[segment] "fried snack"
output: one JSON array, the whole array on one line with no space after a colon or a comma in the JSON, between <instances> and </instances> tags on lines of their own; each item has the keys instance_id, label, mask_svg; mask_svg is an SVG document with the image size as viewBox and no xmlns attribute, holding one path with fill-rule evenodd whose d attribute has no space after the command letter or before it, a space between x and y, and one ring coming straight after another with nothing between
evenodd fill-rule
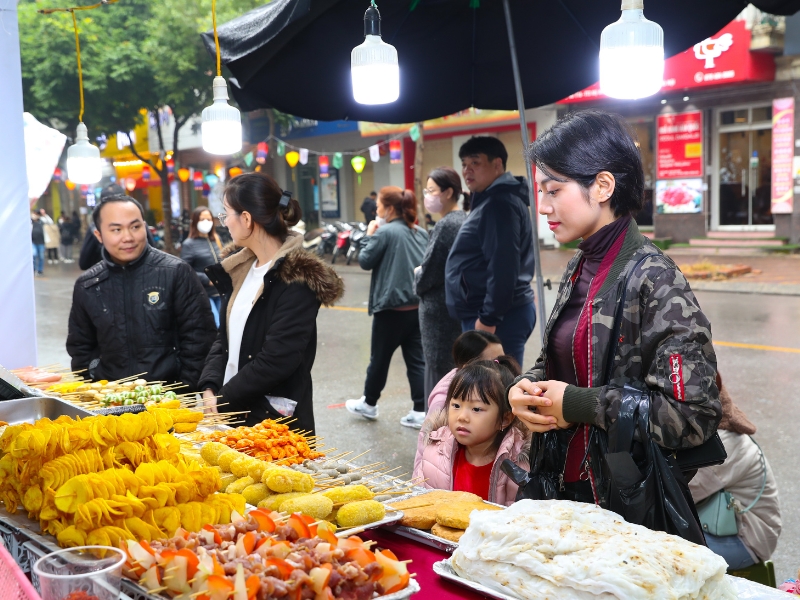
<instances>
[{"instance_id":1,"label":"fried snack","mask_svg":"<svg viewBox=\"0 0 800 600\"><path fill-rule=\"evenodd\" d=\"M275 494L270 496L258 503L257 508L266 508L270 510L278 511L280 512L283 504L288 500L308 495L308 494L300 492L288 492L290 493Z\"/></svg>"},{"instance_id":2,"label":"fried snack","mask_svg":"<svg viewBox=\"0 0 800 600\"><path fill-rule=\"evenodd\" d=\"M223 473L220 478L221 483L220 487L218 491L222 492L226 490L228 486L234 483L238 478L231 473Z\"/></svg>"},{"instance_id":3,"label":"fried snack","mask_svg":"<svg viewBox=\"0 0 800 600\"><path fill-rule=\"evenodd\" d=\"M257 481L263 481L263 476L265 471L271 468L278 468L270 463L260 460L254 460L249 463L247 471L247 475L251 477Z\"/></svg>"},{"instance_id":4,"label":"fried snack","mask_svg":"<svg viewBox=\"0 0 800 600\"><path fill-rule=\"evenodd\" d=\"M272 468L264 471L262 481L271 490L278 493L300 492L309 493L313 490L315 483L313 477L308 474L299 472L286 468Z\"/></svg>"},{"instance_id":5,"label":"fried snack","mask_svg":"<svg viewBox=\"0 0 800 600\"><path fill-rule=\"evenodd\" d=\"M241 453L234 450L229 450L218 455L218 464L224 471L229 472L231 471L230 466L233 461L245 455Z\"/></svg>"},{"instance_id":6,"label":"fried snack","mask_svg":"<svg viewBox=\"0 0 800 600\"><path fill-rule=\"evenodd\" d=\"M465 530L469 525L469 519L470 513L474 510L502 510L502 508L482 502L461 501L463 502L445 503L440 504L437 508L435 520L438 524L457 529Z\"/></svg>"},{"instance_id":7,"label":"fried snack","mask_svg":"<svg viewBox=\"0 0 800 600\"><path fill-rule=\"evenodd\" d=\"M258 460L246 455L241 455L230 463L229 470L238 477L243 477L248 476L248 468L252 462Z\"/></svg>"},{"instance_id":8,"label":"fried snack","mask_svg":"<svg viewBox=\"0 0 800 600\"><path fill-rule=\"evenodd\" d=\"M400 524L407 527L426 530L430 529L436 522L436 505L432 505L416 508L404 509L402 518Z\"/></svg>"},{"instance_id":9,"label":"fried snack","mask_svg":"<svg viewBox=\"0 0 800 600\"><path fill-rule=\"evenodd\" d=\"M337 515L337 523L342 527L355 527L372 523L382 520L385 516L385 509L384 505L373 500L364 500L362 501L350 502L340 508Z\"/></svg>"},{"instance_id":10,"label":"fried snack","mask_svg":"<svg viewBox=\"0 0 800 600\"><path fill-rule=\"evenodd\" d=\"M375 495L371 490L364 485L359 484L353 485L337 486L321 493L332 500L334 504L339 504L365 500L372 500Z\"/></svg>"},{"instance_id":11,"label":"fried snack","mask_svg":"<svg viewBox=\"0 0 800 600\"><path fill-rule=\"evenodd\" d=\"M271 493L265 484L261 483L255 483L245 487L241 493L245 498L246 502L251 505L256 506Z\"/></svg>"},{"instance_id":12,"label":"fried snack","mask_svg":"<svg viewBox=\"0 0 800 600\"><path fill-rule=\"evenodd\" d=\"M299 512L310 516L316 519L322 519L332 512L333 506L333 501L329 498L321 494L306 494L284 501L280 507L280 511L290 513Z\"/></svg>"},{"instance_id":13,"label":"fried snack","mask_svg":"<svg viewBox=\"0 0 800 600\"><path fill-rule=\"evenodd\" d=\"M196 423L188 423L182 422L184 423L179 422L173 424L173 429L175 433L190 433L196 431L198 424Z\"/></svg>"},{"instance_id":14,"label":"fried snack","mask_svg":"<svg viewBox=\"0 0 800 600\"><path fill-rule=\"evenodd\" d=\"M223 444L216 442L210 442L203 445L200 451L201 456L209 465L219 466L219 458L221 454L229 451L229 448Z\"/></svg>"},{"instance_id":15,"label":"fried snack","mask_svg":"<svg viewBox=\"0 0 800 600\"><path fill-rule=\"evenodd\" d=\"M431 529L431 534L447 540L449 541L458 542L465 532L464 530L448 527L435 523Z\"/></svg>"},{"instance_id":16,"label":"fried snack","mask_svg":"<svg viewBox=\"0 0 800 600\"><path fill-rule=\"evenodd\" d=\"M226 493L230 494L233 493L240 494L247 487L255 483L257 483L251 478L246 476L236 480L235 482L229 485L226 489Z\"/></svg>"},{"instance_id":17,"label":"fried snack","mask_svg":"<svg viewBox=\"0 0 800 600\"><path fill-rule=\"evenodd\" d=\"M480 502L483 500L478 496L468 492L440 490L435 490L404 500L392 503L387 507L393 510L404 510L448 502L469 501Z\"/></svg>"}]
</instances>

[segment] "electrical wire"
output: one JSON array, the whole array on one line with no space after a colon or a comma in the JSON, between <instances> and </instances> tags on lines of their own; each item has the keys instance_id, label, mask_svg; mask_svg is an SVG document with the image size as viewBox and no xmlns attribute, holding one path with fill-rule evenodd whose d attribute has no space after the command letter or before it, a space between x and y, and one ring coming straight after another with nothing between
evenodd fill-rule
<instances>
[{"instance_id":1,"label":"electrical wire","mask_svg":"<svg viewBox=\"0 0 800 600\"><path fill-rule=\"evenodd\" d=\"M220 48L217 29L216 14L216 0L212 0L212 21L216 54L216 64L217 76L221 76L221 63Z\"/></svg>"},{"instance_id":2,"label":"electrical wire","mask_svg":"<svg viewBox=\"0 0 800 600\"><path fill-rule=\"evenodd\" d=\"M76 16L74 9L71 13L74 28L76 48L76 53L78 73L79 85L80 103L79 122L83 122L84 106L84 98L81 61L80 48L79 34Z\"/></svg>"}]
</instances>

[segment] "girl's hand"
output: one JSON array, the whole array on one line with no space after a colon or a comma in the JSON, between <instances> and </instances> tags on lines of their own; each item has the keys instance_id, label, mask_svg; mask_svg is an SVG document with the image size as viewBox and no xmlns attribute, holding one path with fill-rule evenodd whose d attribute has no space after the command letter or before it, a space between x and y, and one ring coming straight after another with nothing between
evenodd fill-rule
<instances>
[{"instance_id":1,"label":"girl's hand","mask_svg":"<svg viewBox=\"0 0 800 600\"><path fill-rule=\"evenodd\" d=\"M513 412L529 430L535 433L541 433L560 428L566 428L570 426L563 418L561 406L563 398L563 391L567 384L555 381L533 382L523 379L510 389L508 397Z\"/></svg>"},{"instance_id":2,"label":"girl's hand","mask_svg":"<svg viewBox=\"0 0 800 600\"><path fill-rule=\"evenodd\" d=\"M377 220L372 220L369 224L366 232L367 236L371 236L375 233L379 226Z\"/></svg>"},{"instance_id":3,"label":"girl's hand","mask_svg":"<svg viewBox=\"0 0 800 600\"><path fill-rule=\"evenodd\" d=\"M203 391L204 414L218 413L217 404L217 399L215 394L211 389L207 389Z\"/></svg>"}]
</instances>

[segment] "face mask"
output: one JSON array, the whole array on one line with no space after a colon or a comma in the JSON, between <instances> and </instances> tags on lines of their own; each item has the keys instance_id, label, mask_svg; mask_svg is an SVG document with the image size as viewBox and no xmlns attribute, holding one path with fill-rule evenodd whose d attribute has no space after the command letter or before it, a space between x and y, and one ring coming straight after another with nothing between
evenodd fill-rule
<instances>
[{"instance_id":1,"label":"face mask","mask_svg":"<svg viewBox=\"0 0 800 600\"><path fill-rule=\"evenodd\" d=\"M387 222L385 218L380 216L376 216L376 221L379 227L383 226L387 224Z\"/></svg>"},{"instance_id":2,"label":"face mask","mask_svg":"<svg viewBox=\"0 0 800 600\"><path fill-rule=\"evenodd\" d=\"M204 234L208 234L213 227L213 222L208 220L200 220L197 224L198 231Z\"/></svg>"},{"instance_id":3,"label":"face mask","mask_svg":"<svg viewBox=\"0 0 800 600\"><path fill-rule=\"evenodd\" d=\"M441 195L437 194L433 195L425 194L424 197L424 205L427 211L431 213L441 213L443 209L443 203L441 197Z\"/></svg>"}]
</instances>

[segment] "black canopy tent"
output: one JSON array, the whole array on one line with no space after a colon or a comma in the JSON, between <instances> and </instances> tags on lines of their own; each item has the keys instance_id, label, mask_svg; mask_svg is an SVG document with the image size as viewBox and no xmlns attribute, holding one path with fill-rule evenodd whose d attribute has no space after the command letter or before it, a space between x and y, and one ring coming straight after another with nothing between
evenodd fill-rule
<instances>
[{"instance_id":1,"label":"black canopy tent","mask_svg":"<svg viewBox=\"0 0 800 600\"><path fill-rule=\"evenodd\" d=\"M392 104L367 106L353 100L350 76L350 51L363 41L363 18L369 0L275 0L218 27L221 58L234 77L230 80L233 96L244 111L270 107L304 118L318 120L358 120L389 123L411 123L436 118L473 107L498 110L519 110L524 147L529 143L524 108L548 105L594 83L598 78L598 53L601 30L621 16L619 0L380 0L382 39L397 48L400 67L400 99ZM665 33L665 56L671 56L716 33L748 5L745 0L645 0L644 15L662 26ZM536 208L532 212L536 258L537 292L541 338L546 320L538 242ZM754 0L756 7L771 14L788 15L800 10L800 0ZM202 35L209 52L216 52L212 32ZM533 189L530 185L530 206L535 207Z\"/></svg>"}]
</instances>

